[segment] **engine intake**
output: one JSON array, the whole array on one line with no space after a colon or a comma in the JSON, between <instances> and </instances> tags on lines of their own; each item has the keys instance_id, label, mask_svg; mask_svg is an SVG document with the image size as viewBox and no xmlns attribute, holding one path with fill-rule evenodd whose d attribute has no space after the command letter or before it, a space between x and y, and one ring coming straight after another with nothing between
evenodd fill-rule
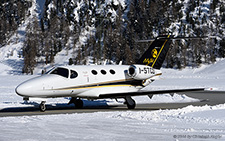
<instances>
[{"instance_id":1,"label":"engine intake","mask_svg":"<svg viewBox=\"0 0 225 141\"><path fill-rule=\"evenodd\" d=\"M128 76L134 79L138 80L142 80L149 79L151 77L155 75L155 70L149 66L141 65L131 65L128 69Z\"/></svg>"},{"instance_id":2,"label":"engine intake","mask_svg":"<svg viewBox=\"0 0 225 141\"><path fill-rule=\"evenodd\" d=\"M128 74L131 76L135 76L136 74L135 75L136 71L136 67L134 66L130 66L128 70Z\"/></svg>"}]
</instances>

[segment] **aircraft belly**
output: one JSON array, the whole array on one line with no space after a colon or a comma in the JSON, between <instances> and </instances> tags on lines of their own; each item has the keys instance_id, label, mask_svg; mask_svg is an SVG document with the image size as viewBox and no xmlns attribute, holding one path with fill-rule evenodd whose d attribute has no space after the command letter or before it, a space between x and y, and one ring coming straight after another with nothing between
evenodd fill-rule
<instances>
[{"instance_id":1,"label":"aircraft belly","mask_svg":"<svg viewBox=\"0 0 225 141\"><path fill-rule=\"evenodd\" d=\"M32 96L33 97L45 97L43 98L47 97L45 98L60 97L75 97L80 93L82 93L86 91L90 90L90 88L85 88L87 89L83 89L73 90L72 89L66 90L68 89L62 90L57 90L51 89L39 91L37 95L37 93L33 93Z\"/></svg>"},{"instance_id":2,"label":"aircraft belly","mask_svg":"<svg viewBox=\"0 0 225 141\"><path fill-rule=\"evenodd\" d=\"M99 95L102 94L115 93L130 92L135 92L139 90L140 89L135 88L137 87L126 85L122 86L109 86L101 87L86 89L87 90L78 94L77 93L77 97L86 98L99 98Z\"/></svg>"},{"instance_id":3,"label":"aircraft belly","mask_svg":"<svg viewBox=\"0 0 225 141\"><path fill-rule=\"evenodd\" d=\"M43 98L58 97L62 97L69 96L71 93L72 92L68 90L64 91L66 90L63 91L59 90L55 91L57 90L42 90L34 93L30 92L30 95L26 97L38 97Z\"/></svg>"}]
</instances>

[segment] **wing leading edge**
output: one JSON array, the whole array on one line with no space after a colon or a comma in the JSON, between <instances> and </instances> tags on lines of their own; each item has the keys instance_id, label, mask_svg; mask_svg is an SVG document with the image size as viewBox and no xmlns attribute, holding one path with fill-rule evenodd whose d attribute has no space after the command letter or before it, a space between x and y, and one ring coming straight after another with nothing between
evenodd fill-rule
<instances>
[{"instance_id":1,"label":"wing leading edge","mask_svg":"<svg viewBox=\"0 0 225 141\"><path fill-rule=\"evenodd\" d=\"M205 88L197 88L193 89L182 89L168 90L164 90L148 91L141 91L135 92L119 93L114 93L100 94L99 97L102 98L123 98L127 96L135 96L150 95L160 94L173 93L188 92L194 92L198 91L198 92L202 91L203 93L204 89Z\"/></svg>"}]
</instances>

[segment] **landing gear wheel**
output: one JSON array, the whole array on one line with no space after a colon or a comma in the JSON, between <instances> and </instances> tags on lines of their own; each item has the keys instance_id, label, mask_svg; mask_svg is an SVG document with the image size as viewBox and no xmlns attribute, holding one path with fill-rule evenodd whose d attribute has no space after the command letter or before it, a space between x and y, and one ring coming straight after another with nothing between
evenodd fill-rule
<instances>
[{"instance_id":1,"label":"landing gear wheel","mask_svg":"<svg viewBox=\"0 0 225 141\"><path fill-rule=\"evenodd\" d=\"M39 108L41 112L45 112L46 108L45 103L47 102L44 101L43 100L39 106Z\"/></svg>"},{"instance_id":2,"label":"landing gear wheel","mask_svg":"<svg viewBox=\"0 0 225 141\"><path fill-rule=\"evenodd\" d=\"M83 101L80 99L76 99L74 103L76 108L80 109L83 108Z\"/></svg>"},{"instance_id":3,"label":"landing gear wheel","mask_svg":"<svg viewBox=\"0 0 225 141\"><path fill-rule=\"evenodd\" d=\"M136 105L135 103L131 105L127 104L128 109L135 109Z\"/></svg>"},{"instance_id":4,"label":"landing gear wheel","mask_svg":"<svg viewBox=\"0 0 225 141\"><path fill-rule=\"evenodd\" d=\"M68 104L68 105L74 103L75 107L79 109L83 108L83 101L80 99L75 98L77 97L72 97Z\"/></svg>"},{"instance_id":5,"label":"landing gear wheel","mask_svg":"<svg viewBox=\"0 0 225 141\"><path fill-rule=\"evenodd\" d=\"M135 102L131 97L132 96L126 96L125 99L125 104L127 104L128 109L134 109L136 107L136 103Z\"/></svg>"}]
</instances>

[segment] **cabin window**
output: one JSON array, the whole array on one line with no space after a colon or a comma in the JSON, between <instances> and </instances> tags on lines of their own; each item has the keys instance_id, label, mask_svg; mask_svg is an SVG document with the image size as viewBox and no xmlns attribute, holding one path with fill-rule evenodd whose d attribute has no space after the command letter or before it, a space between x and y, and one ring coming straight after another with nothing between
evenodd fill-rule
<instances>
[{"instance_id":1,"label":"cabin window","mask_svg":"<svg viewBox=\"0 0 225 141\"><path fill-rule=\"evenodd\" d=\"M70 74L71 72L70 77L72 79L73 79L77 77L78 75L79 74L75 71L71 70Z\"/></svg>"},{"instance_id":2,"label":"cabin window","mask_svg":"<svg viewBox=\"0 0 225 141\"><path fill-rule=\"evenodd\" d=\"M110 68L110 72L111 74L115 74L115 71L111 69Z\"/></svg>"},{"instance_id":3,"label":"cabin window","mask_svg":"<svg viewBox=\"0 0 225 141\"><path fill-rule=\"evenodd\" d=\"M95 70L93 70L91 71L93 75L97 75L97 71Z\"/></svg>"},{"instance_id":4,"label":"cabin window","mask_svg":"<svg viewBox=\"0 0 225 141\"><path fill-rule=\"evenodd\" d=\"M101 70L101 72L104 76L106 73L106 71L105 70Z\"/></svg>"},{"instance_id":5,"label":"cabin window","mask_svg":"<svg viewBox=\"0 0 225 141\"><path fill-rule=\"evenodd\" d=\"M62 76L68 78L69 72L69 70L68 69L57 67L59 68L57 68L50 73L50 74L54 74Z\"/></svg>"}]
</instances>

